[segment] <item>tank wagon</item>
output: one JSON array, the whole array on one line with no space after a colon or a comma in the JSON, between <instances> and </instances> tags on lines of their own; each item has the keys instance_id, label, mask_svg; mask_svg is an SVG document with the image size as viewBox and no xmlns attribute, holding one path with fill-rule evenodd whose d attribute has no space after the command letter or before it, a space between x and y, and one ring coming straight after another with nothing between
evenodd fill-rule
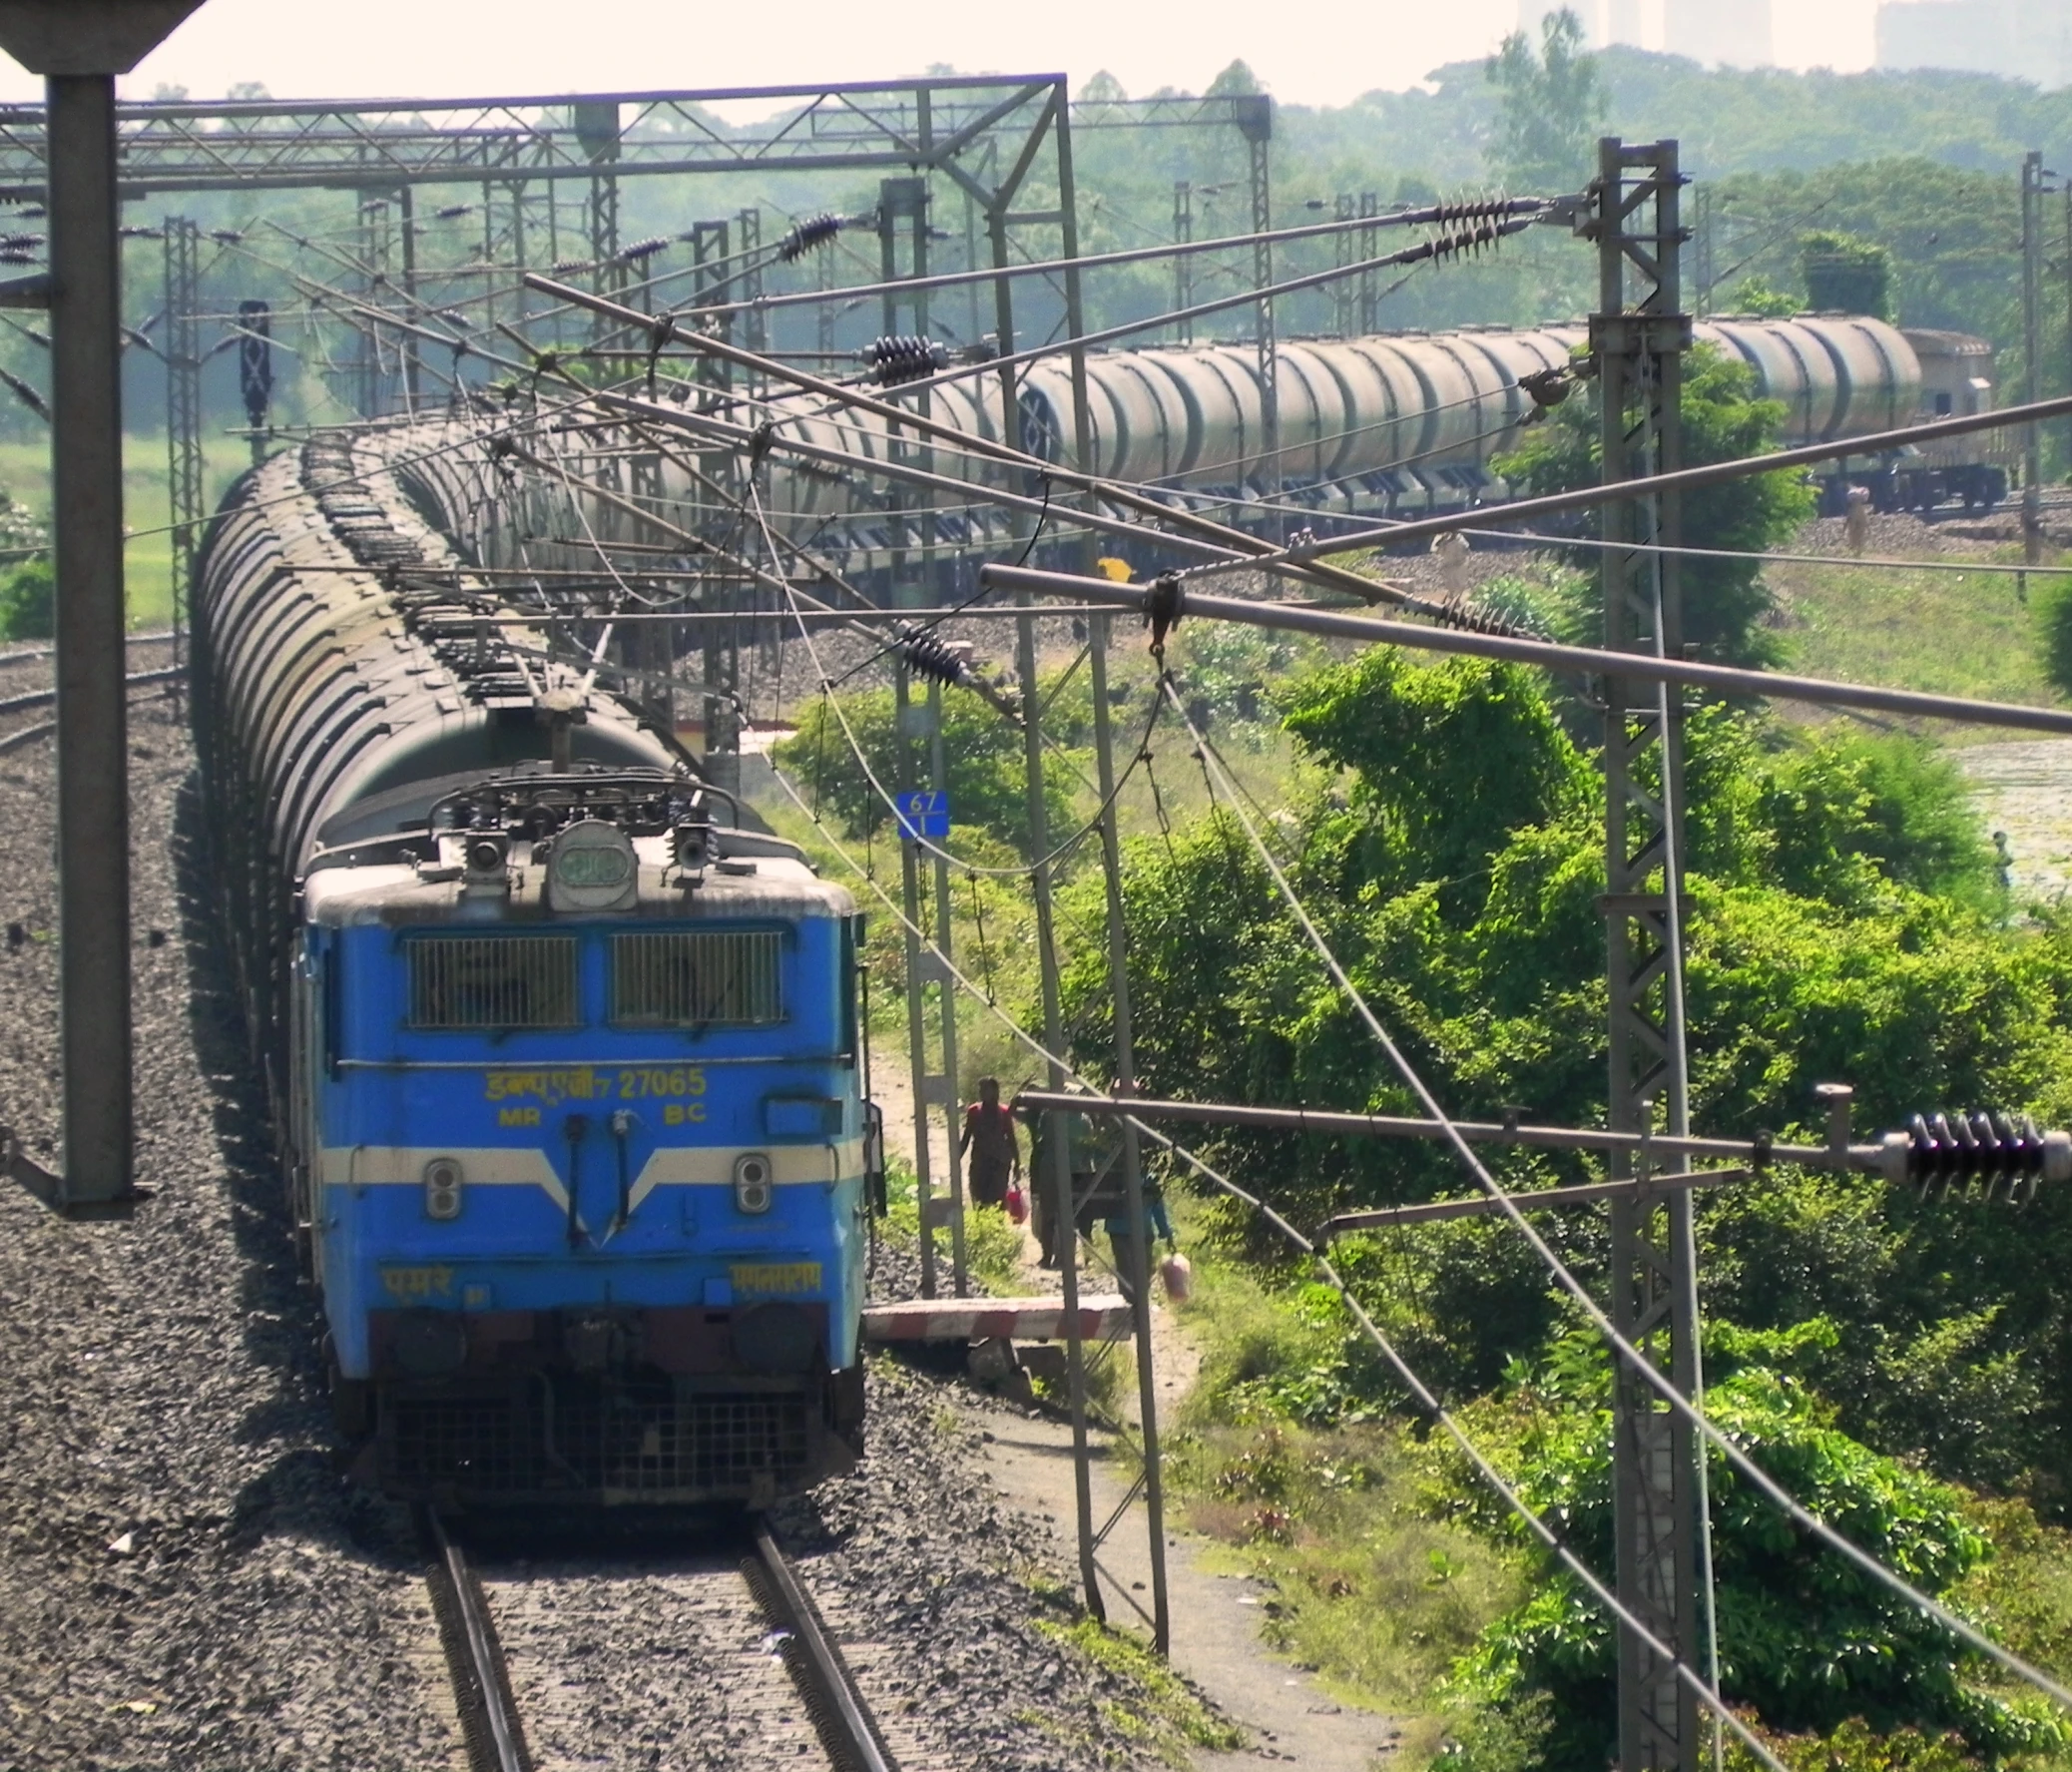
<instances>
[{"instance_id":1,"label":"tank wagon","mask_svg":"<svg viewBox=\"0 0 2072 1772\"><path fill-rule=\"evenodd\" d=\"M1276 489L1325 534L1332 518L1419 517L1501 501L1511 494L1494 467L1539 410L1534 379L1565 369L1587 342L1587 327L1576 322L1533 328L1476 327L1331 340L1285 340L1278 346L1279 446L1268 458L1257 356L1251 343L1090 353L1087 363L1092 470L1152 487L1235 525L1259 524L1258 502ZM1991 345L1959 333L1897 328L1872 317L1822 313L1784 318L1725 316L1696 322L1695 338L1751 366L1761 394L1786 407L1786 444L1843 441L1929 417L1991 409ZM771 505L858 576L884 570L898 547L916 547L921 521L882 514L917 501L890 479L840 478L776 457ZM1816 475L1824 512L1841 512L1849 484L1867 485L1876 509L1989 508L2006 495L2009 463L1996 438L1980 435L1921 451L1845 457ZM1070 373L1060 360L1032 364L1018 385L1023 446L1046 460L1074 464ZM900 446L877 417L818 411L780 422L783 433L876 461ZM992 377L969 377L931 391L930 416L974 436L1002 438L1000 387ZM928 519L944 543L1005 541L1006 520L976 503L965 509L943 494L944 513ZM929 465L981 488L1000 483L989 465L938 446Z\"/></svg>"},{"instance_id":2,"label":"tank wagon","mask_svg":"<svg viewBox=\"0 0 2072 1772\"><path fill-rule=\"evenodd\" d=\"M408 465L452 429L322 435L245 475L214 522L195 585L193 703L219 889L256 1059L265 1079L295 1231L322 1295L332 1402L364 1474L395 1493L449 1504L732 1501L760 1505L846 1467L859 1455L864 1409L857 1334L871 1198L854 979L860 924L848 893L819 880L792 847L753 829L632 704L548 663L547 637L474 572L452 536L489 520L496 478L485 448L448 450L436 475Z\"/></svg>"}]
</instances>

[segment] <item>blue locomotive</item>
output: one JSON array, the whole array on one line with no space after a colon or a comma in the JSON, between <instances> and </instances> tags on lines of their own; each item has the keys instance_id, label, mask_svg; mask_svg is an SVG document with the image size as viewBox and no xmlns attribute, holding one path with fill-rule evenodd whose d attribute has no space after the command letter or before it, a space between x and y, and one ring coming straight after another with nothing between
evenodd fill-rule
<instances>
[{"instance_id":1,"label":"blue locomotive","mask_svg":"<svg viewBox=\"0 0 2072 1772\"><path fill-rule=\"evenodd\" d=\"M321 436L251 471L227 497L197 571L193 703L217 885L301 1245L322 1292L333 1406L364 1473L394 1494L451 1503L771 1501L848 1466L860 1453L864 1409L858 1330L872 1194L854 981L860 925L848 893L819 880L793 847L751 828L634 702L557 663L547 626L472 573L454 513L451 438L438 479L412 472L427 427Z\"/></svg>"}]
</instances>

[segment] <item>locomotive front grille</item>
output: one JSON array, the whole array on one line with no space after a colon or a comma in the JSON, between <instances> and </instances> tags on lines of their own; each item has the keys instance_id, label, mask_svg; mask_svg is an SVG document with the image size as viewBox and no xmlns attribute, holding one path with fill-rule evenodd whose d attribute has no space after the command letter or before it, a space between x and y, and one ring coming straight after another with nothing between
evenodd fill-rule
<instances>
[{"instance_id":1,"label":"locomotive front grille","mask_svg":"<svg viewBox=\"0 0 2072 1772\"><path fill-rule=\"evenodd\" d=\"M602 1384L555 1375L488 1396L422 1398L396 1395L383 1400L380 1434L381 1471L387 1486L409 1494L463 1494L507 1498L542 1494L598 1493L655 1498L745 1496L761 1485L789 1490L813 1478L809 1399L802 1391L680 1393L668 1379Z\"/></svg>"},{"instance_id":2,"label":"locomotive front grille","mask_svg":"<svg viewBox=\"0 0 2072 1772\"><path fill-rule=\"evenodd\" d=\"M743 1027L773 1025L783 1021L781 989L782 934L775 930L724 930L720 931L615 933L611 938L613 1022L633 1026Z\"/></svg>"},{"instance_id":3,"label":"locomotive front grille","mask_svg":"<svg viewBox=\"0 0 2072 1772\"><path fill-rule=\"evenodd\" d=\"M419 935L406 941L409 977L409 1023L413 1028L439 1030L567 1027L581 1024L577 939L571 934L500 934L492 936Z\"/></svg>"}]
</instances>

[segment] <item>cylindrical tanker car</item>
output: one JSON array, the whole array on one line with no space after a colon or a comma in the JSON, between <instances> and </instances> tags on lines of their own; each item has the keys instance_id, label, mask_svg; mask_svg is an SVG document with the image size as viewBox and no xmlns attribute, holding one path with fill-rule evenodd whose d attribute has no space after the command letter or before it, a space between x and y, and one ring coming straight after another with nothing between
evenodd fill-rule
<instances>
[{"instance_id":1,"label":"cylindrical tanker car","mask_svg":"<svg viewBox=\"0 0 2072 1772\"><path fill-rule=\"evenodd\" d=\"M245 475L215 521L194 587L194 710L220 887L258 1060L269 1085L291 1211L322 1296L333 1403L365 1473L395 1493L449 1503L734 1501L760 1505L847 1466L860 1452L863 1405L858 1329L870 1196L854 979L860 925L848 892L818 880L792 847L748 829L633 705L550 663L546 637L486 584L448 537L490 520L494 466L460 425L317 437Z\"/></svg>"},{"instance_id":2,"label":"cylindrical tanker car","mask_svg":"<svg viewBox=\"0 0 2072 1772\"><path fill-rule=\"evenodd\" d=\"M1413 517L1501 501L1510 494L1492 464L1519 443L1520 427L1537 413L1531 379L1569 366L1588 338L1581 322L1520 329L1488 326L1348 338L1283 340L1276 351L1279 447L1268 454L1257 351L1251 343L1097 352L1087 358L1089 459L1075 457L1070 370L1060 357L1031 364L1017 385L1022 443L1033 455L1157 489L1237 525L1261 521L1260 501L1276 494L1323 534L1333 518ZM1787 318L1727 316L1696 322L1695 339L1751 366L1759 394L1784 405L1786 445L1844 440L1929 417L1991 409L1990 344L1958 333L1898 328L1866 315L1810 314ZM926 527L947 544L1005 540L1006 520L984 508L981 488L1001 483L995 466L941 445L928 458L932 470L972 481L971 504L938 494L943 515L913 516L919 497L890 478L832 474L775 456L770 504L780 520L858 575L883 569L896 545L912 555ZM1927 509L1949 501L1989 509L2007 492L2009 463L1995 438L1980 435L1926 450L1843 458L1817 475L1823 512L1840 512L1850 483L1866 485L1878 510ZM880 418L818 410L811 415L778 419L780 433L869 460L886 460L897 445ZM993 441L1004 436L997 379L977 374L931 390L930 417Z\"/></svg>"}]
</instances>

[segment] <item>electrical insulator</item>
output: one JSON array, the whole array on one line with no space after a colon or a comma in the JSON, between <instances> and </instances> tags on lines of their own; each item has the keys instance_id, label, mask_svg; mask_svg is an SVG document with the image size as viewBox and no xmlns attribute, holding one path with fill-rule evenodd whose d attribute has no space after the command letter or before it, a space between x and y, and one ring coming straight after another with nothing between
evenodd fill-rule
<instances>
[{"instance_id":1,"label":"electrical insulator","mask_svg":"<svg viewBox=\"0 0 2072 1772\"><path fill-rule=\"evenodd\" d=\"M441 207L434 212L434 219L443 221L461 219L471 214L473 206L464 204Z\"/></svg>"},{"instance_id":2,"label":"electrical insulator","mask_svg":"<svg viewBox=\"0 0 2072 1772\"><path fill-rule=\"evenodd\" d=\"M879 337L858 353L872 380L888 386L923 378L947 366L947 352L944 346L924 337L899 335Z\"/></svg>"},{"instance_id":3,"label":"electrical insulator","mask_svg":"<svg viewBox=\"0 0 2072 1772\"><path fill-rule=\"evenodd\" d=\"M1978 1186L1987 1200L2000 1193L2016 1204L2032 1197L2041 1181L2072 1181L2072 1132L2040 1132L2030 1118L1979 1113L1913 1115L1907 1130L1884 1135L1880 1168L1888 1183L1916 1183L1924 1197L1942 1198L1953 1191L1968 1195Z\"/></svg>"},{"instance_id":4,"label":"electrical insulator","mask_svg":"<svg viewBox=\"0 0 2072 1772\"><path fill-rule=\"evenodd\" d=\"M777 245L777 256L780 262L792 263L834 237L844 225L842 218L827 213L798 221Z\"/></svg>"},{"instance_id":5,"label":"electrical insulator","mask_svg":"<svg viewBox=\"0 0 2072 1772\"><path fill-rule=\"evenodd\" d=\"M651 237L637 242L623 249L619 255L620 262L640 263L667 250L671 243L668 239L661 237Z\"/></svg>"},{"instance_id":6,"label":"electrical insulator","mask_svg":"<svg viewBox=\"0 0 2072 1772\"><path fill-rule=\"evenodd\" d=\"M930 632L902 632L892 643L890 649L900 657L913 675L947 685L959 684L965 679L966 663L957 643L946 642Z\"/></svg>"}]
</instances>

